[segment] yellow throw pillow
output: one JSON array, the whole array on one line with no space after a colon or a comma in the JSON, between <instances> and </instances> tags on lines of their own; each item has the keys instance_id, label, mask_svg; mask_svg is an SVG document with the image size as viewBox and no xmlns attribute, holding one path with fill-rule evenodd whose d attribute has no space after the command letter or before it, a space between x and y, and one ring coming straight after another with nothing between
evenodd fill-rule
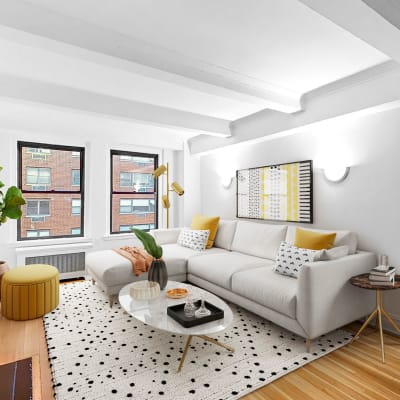
<instances>
[{"instance_id":1,"label":"yellow throw pillow","mask_svg":"<svg viewBox=\"0 0 400 400\"><path fill-rule=\"evenodd\" d=\"M308 230L304 230L296 227L296 232L294 244L296 247L315 250L328 249L332 248L336 237L336 233L322 233Z\"/></svg>"},{"instance_id":2,"label":"yellow throw pillow","mask_svg":"<svg viewBox=\"0 0 400 400\"><path fill-rule=\"evenodd\" d=\"M213 247L214 241L218 228L218 226L220 218L219 216L215 217L210 217L198 215L194 215L192 219L192 222L190 227L191 229L200 230L205 230L209 229L210 231L206 248L210 248Z\"/></svg>"}]
</instances>

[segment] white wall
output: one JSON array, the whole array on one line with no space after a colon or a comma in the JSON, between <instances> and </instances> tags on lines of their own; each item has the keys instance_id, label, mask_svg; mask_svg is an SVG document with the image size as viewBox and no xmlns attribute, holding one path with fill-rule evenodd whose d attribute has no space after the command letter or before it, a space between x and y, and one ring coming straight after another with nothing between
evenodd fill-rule
<instances>
[{"instance_id":1,"label":"white wall","mask_svg":"<svg viewBox=\"0 0 400 400\"><path fill-rule=\"evenodd\" d=\"M400 110L394 110L355 119L349 118L329 122L299 134L253 144L244 144L201 157L201 176L202 212L209 215L219 215L225 218L236 218L236 182L227 190L222 187L219 176L224 167L231 170L310 159L314 160L314 227L349 229L358 234L360 248L388 255L391 264L397 266L400 274L400 130ZM324 179L320 168L330 161L342 159L351 167L350 174L344 182L336 184L330 183ZM400 320L400 290L385 293L385 302L390 312Z\"/></svg>"},{"instance_id":2,"label":"white wall","mask_svg":"<svg viewBox=\"0 0 400 400\"><path fill-rule=\"evenodd\" d=\"M67 135L63 134L48 134L29 132L16 132L1 130L0 163L4 168L0 175L0 179L5 183L7 187L17 183L16 161L18 140L65 145L82 146L86 147L85 182L85 238L55 239L16 242L16 231L17 221L9 220L0 227L0 259L7 260L11 267L17 264L16 251L21 247L51 245L67 242L72 243L88 242L92 244L90 251L118 247L129 244L139 245L134 235L128 234L110 236L109 231L110 222L109 217L110 187L110 149L145 152L159 154L159 164L169 162L171 167L171 180L180 180L174 176L174 163L182 157L181 151L166 150L145 145L146 141L141 135L132 134L130 138L124 137L122 141L117 139L114 135L99 135L93 132ZM184 224L180 219L180 212L171 213L171 226L176 226ZM159 226L163 227L165 223L164 210L160 207ZM163 178L160 183L160 191L164 192ZM179 206L179 202L173 205Z\"/></svg>"}]
</instances>

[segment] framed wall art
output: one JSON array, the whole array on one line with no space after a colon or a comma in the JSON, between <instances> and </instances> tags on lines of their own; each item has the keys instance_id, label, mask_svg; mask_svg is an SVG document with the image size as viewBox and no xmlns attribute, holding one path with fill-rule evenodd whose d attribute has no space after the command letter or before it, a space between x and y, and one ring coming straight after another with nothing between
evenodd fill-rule
<instances>
[{"instance_id":1,"label":"framed wall art","mask_svg":"<svg viewBox=\"0 0 400 400\"><path fill-rule=\"evenodd\" d=\"M294 222L313 223L313 189L312 160L306 160L297 162L237 170L237 218L244 218Z\"/></svg>"}]
</instances>

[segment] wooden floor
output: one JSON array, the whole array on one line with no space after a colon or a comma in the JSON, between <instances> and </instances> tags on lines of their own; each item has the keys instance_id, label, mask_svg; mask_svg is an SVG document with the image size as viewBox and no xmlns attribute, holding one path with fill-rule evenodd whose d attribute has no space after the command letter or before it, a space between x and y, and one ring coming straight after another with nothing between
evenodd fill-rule
<instances>
[{"instance_id":1,"label":"wooden floor","mask_svg":"<svg viewBox=\"0 0 400 400\"><path fill-rule=\"evenodd\" d=\"M353 399L362 400L391 400L400 399L400 338L385 334L386 363L382 363L380 357L380 347L379 336L375 330L368 328L358 340L287 375L245 397L246 400L326 400L330 399L347 400ZM17 322L4 319L0 317L0 364L32 356L39 360L39 371L34 372L41 389L36 399L48 400L53 399L52 383L43 326L41 319ZM353 324L346 329L354 331L358 328L359 324Z\"/></svg>"}]
</instances>

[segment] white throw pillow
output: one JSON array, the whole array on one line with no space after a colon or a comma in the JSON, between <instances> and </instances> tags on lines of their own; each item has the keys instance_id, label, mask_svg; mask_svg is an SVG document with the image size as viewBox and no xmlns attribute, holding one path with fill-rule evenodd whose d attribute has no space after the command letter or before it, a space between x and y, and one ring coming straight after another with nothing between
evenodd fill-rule
<instances>
[{"instance_id":1,"label":"white throw pillow","mask_svg":"<svg viewBox=\"0 0 400 400\"><path fill-rule=\"evenodd\" d=\"M326 249L320 250L318 255L314 258L314 261L325 261L334 260L343 257L347 256L349 253L349 246L345 245L342 246L334 247L330 249Z\"/></svg>"},{"instance_id":2,"label":"white throw pillow","mask_svg":"<svg viewBox=\"0 0 400 400\"><path fill-rule=\"evenodd\" d=\"M205 249L209 236L210 230L193 230L184 228L181 231L178 238L177 243L179 245L190 248L194 250L201 251Z\"/></svg>"},{"instance_id":3,"label":"white throw pillow","mask_svg":"<svg viewBox=\"0 0 400 400\"><path fill-rule=\"evenodd\" d=\"M313 262L317 256L319 256L320 251L300 248L286 242L281 242L276 258L275 271L280 274L285 275L296 278L298 278L298 276L304 263Z\"/></svg>"}]
</instances>

